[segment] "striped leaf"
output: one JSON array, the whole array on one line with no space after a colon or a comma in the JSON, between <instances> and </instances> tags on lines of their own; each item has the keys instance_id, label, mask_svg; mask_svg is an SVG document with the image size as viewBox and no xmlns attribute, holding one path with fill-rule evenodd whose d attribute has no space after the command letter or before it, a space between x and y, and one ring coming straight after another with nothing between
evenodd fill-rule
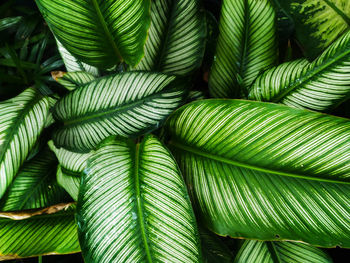
<instances>
[{"instance_id":1,"label":"striped leaf","mask_svg":"<svg viewBox=\"0 0 350 263\"><path fill-rule=\"evenodd\" d=\"M234 258L233 254L232 253L226 245L214 234L207 230L203 228L199 228L203 258L203 262L206 263L232 263Z\"/></svg>"},{"instance_id":2,"label":"striped leaf","mask_svg":"<svg viewBox=\"0 0 350 263\"><path fill-rule=\"evenodd\" d=\"M58 47L58 50L61 56L66 68L68 72L72 72L81 71L89 73L95 76L99 76L99 70L95 67L91 66L80 61L71 54L68 50L64 48L62 44L57 40L56 42Z\"/></svg>"},{"instance_id":3,"label":"striped leaf","mask_svg":"<svg viewBox=\"0 0 350 263\"><path fill-rule=\"evenodd\" d=\"M135 69L140 70L153 71L157 71L175 75L187 75L192 72L200 66L203 55L205 42L205 24L203 14L199 12L200 6L200 0L153 0L151 6L151 23L145 47L145 56Z\"/></svg>"},{"instance_id":4,"label":"striped leaf","mask_svg":"<svg viewBox=\"0 0 350 263\"><path fill-rule=\"evenodd\" d=\"M222 5L221 16L219 26L219 36L214 59L209 78L209 87L211 95L215 97L221 97L232 98L239 97L243 94L247 95L248 88L260 72L272 66L277 60L276 29L276 18L275 12L269 0L224 0Z\"/></svg>"},{"instance_id":5,"label":"striped leaf","mask_svg":"<svg viewBox=\"0 0 350 263\"><path fill-rule=\"evenodd\" d=\"M57 169L57 180L58 184L62 186L70 195L77 202L78 197L80 181L82 173L86 167L88 158L92 155L89 153L78 153L69 151L63 148L59 148L59 149L55 147L53 141L49 141L48 145L49 145L50 149L55 153L57 158L59 162Z\"/></svg>"},{"instance_id":6,"label":"striped leaf","mask_svg":"<svg viewBox=\"0 0 350 263\"><path fill-rule=\"evenodd\" d=\"M0 213L0 260L15 259L25 257L31 257L41 255L65 254L79 252L80 250L77 233L77 228L75 223L74 214L75 208L70 204L61 204L38 211Z\"/></svg>"},{"instance_id":7,"label":"striped leaf","mask_svg":"<svg viewBox=\"0 0 350 263\"><path fill-rule=\"evenodd\" d=\"M199 237L197 231L195 219L183 180L171 155L154 136L147 136L142 142L136 145L130 141L113 137L105 140L91 158L87 170L87 174L83 177L78 200L77 213L79 238L85 262L196 262L200 261Z\"/></svg>"},{"instance_id":8,"label":"striped leaf","mask_svg":"<svg viewBox=\"0 0 350 263\"><path fill-rule=\"evenodd\" d=\"M96 79L97 78L93 75L89 73L84 71L72 72L68 72L68 73L60 71L55 71L51 73L51 74L54 79L68 90L71 91L76 89L79 87L89 83Z\"/></svg>"},{"instance_id":9,"label":"striped leaf","mask_svg":"<svg viewBox=\"0 0 350 263\"><path fill-rule=\"evenodd\" d=\"M75 151L88 151L105 138L112 135L117 135L134 137L148 132L158 127L165 118L175 109L180 105L185 94L185 85L175 80L174 76L157 73L128 72L130 73L119 74L99 79L75 90L62 99L56 104L54 113L56 118L64 123L63 127L54 133L54 139L56 146Z\"/></svg>"},{"instance_id":10,"label":"striped leaf","mask_svg":"<svg viewBox=\"0 0 350 263\"><path fill-rule=\"evenodd\" d=\"M0 103L0 200L22 164L34 146L49 116L49 99L40 95L36 90L29 88L14 98L1 102Z\"/></svg>"},{"instance_id":11,"label":"striped leaf","mask_svg":"<svg viewBox=\"0 0 350 263\"><path fill-rule=\"evenodd\" d=\"M256 241L250 240L252 241L245 241L242 245L235 259L234 263L275 263L273 262L284 263L328 263L332 262L331 258L324 252L320 249L314 247L310 245L301 243L293 242L264 242Z\"/></svg>"},{"instance_id":12,"label":"striped leaf","mask_svg":"<svg viewBox=\"0 0 350 263\"><path fill-rule=\"evenodd\" d=\"M174 154L183 173L194 202L201 213L201 217L208 227L216 233L233 237L263 240L299 240L315 245L326 247L338 246L350 248L350 120L275 104L238 100L206 100L191 103L177 111L169 120L167 127L170 148Z\"/></svg>"},{"instance_id":13,"label":"striped leaf","mask_svg":"<svg viewBox=\"0 0 350 263\"><path fill-rule=\"evenodd\" d=\"M13 211L27 209L44 208L59 203L69 201L65 192L57 183L56 178L57 160L52 152L48 149L45 149L32 159L24 164L19 172L16 176L0 203L0 211Z\"/></svg>"},{"instance_id":14,"label":"striped leaf","mask_svg":"<svg viewBox=\"0 0 350 263\"><path fill-rule=\"evenodd\" d=\"M296 26L296 37L303 47L305 55L310 59L314 59L316 57L335 40L343 33L350 28L350 2L347 0L279 0L280 3L293 19Z\"/></svg>"},{"instance_id":15,"label":"striped leaf","mask_svg":"<svg viewBox=\"0 0 350 263\"><path fill-rule=\"evenodd\" d=\"M267 101L286 104L286 105L298 108L305 108L320 111L324 111L333 108L350 96L350 30L328 48L322 55L310 64L306 59L302 59L282 64L267 71L259 77L254 84L249 95L249 99L263 101Z\"/></svg>"},{"instance_id":16,"label":"striped leaf","mask_svg":"<svg viewBox=\"0 0 350 263\"><path fill-rule=\"evenodd\" d=\"M140 61L144 54L143 48L145 43L150 22L150 17L149 13L150 5L150 0L126 0L122 1L108 0L103 1L95 0L35 0L43 16L58 40L71 54L79 60L93 66L106 69L111 67L122 61L134 66Z\"/></svg>"}]
</instances>

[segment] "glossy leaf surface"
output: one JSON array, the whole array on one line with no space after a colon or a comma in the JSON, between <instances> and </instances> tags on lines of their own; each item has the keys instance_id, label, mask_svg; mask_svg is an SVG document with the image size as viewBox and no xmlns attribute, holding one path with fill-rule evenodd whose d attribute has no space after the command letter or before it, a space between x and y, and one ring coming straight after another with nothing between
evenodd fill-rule
<instances>
[{"instance_id":1,"label":"glossy leaf surface","mask_svg":"<svg viewBox=\"0 0 350 263\"><path fill-rule=\"evenodd\" d=\"M20 167L35 144L49 116L49 100L38 93L35 89L29 88L16 97L2 102L0 102L0 198L1 198L17 173Z\"/></svg>"},{"instance_id":2,"label":"glossy leaf surface","mask_svg":"<svg viewBox=\"0 0 350 263\"><path fill-rule=\"evenodd\" d=\"M20 212L0 213L0 260L13 259L25 257L30 257L48 254L66 254L79 252L80 250L77 233L77 229L74 217L75 208L70 204L61 204L37 211L28 211Z\"/></svg>"},{"instance_id":3,"label":"glossy leaf surface","mask_svg":"<svg viewBox=\"0 0 350 263\"><path fill-rule=\"evenodd\" d=\"M297 263L328 263L332 262L331 258L324 252L320 249L314 247L310 245L301 243L293 242L266 242L256 241L250 240L252 241L245 241L242 245L235 259L234 263L272 263L276 262L283 263L288 263L292 262Z\"/></svg>"},{"instance_id":4,"label":"glossy leaf surface","mask_svg":"<svg viewBox=\"0 0 350 263\"><path fill-rule=\"evenodd\" d=\"M63 127L55 132L53 137L56 146L75 151L88 151L108 136L117 135L135 137L139 135L144 134L158 127L167 116L182 103L185 92L185 84L176 81L174 76L156 73L129 72L131 73L118 74L98 79L73 91L59 101L56 105L54 113L56 118L64 123Z\"/></svg>"},{"instance_id":5,"label":"glossy leaf surface","mask_svg":"<svg viewBox=\"0 0 350 263\"><path fill-rule=\"evenodd\" d=\"M349 97L350 93L350 31L340 38L333 44L318 58L314 62L310 63L305 59L301 59L294 61L285 63L266 71L255 82L249 95L249 99L282 103L297 108L305 108L318 111L324 111L333 108Z\"/></svg>"},{"instance_id":6,"label":"glossy leaf surface","mask_svg":"<svg viewBox=\"0 0 350 263\"><path fill-rule=\"evenodd\" d=\"M127 0L121 1L107 0L35 0L43 16L58 40L71 54L79 60L93 66L100 68L109 68L122 61L134 66L140 61L144 54L143 48L146 38L150 22L150 17L149 13L150 5L150 0Z\"/></svg>"},{"instance_id":7,"label":"glossy leaf surface","mask_svg":"<svg viewBox=\"0 0 350 263\"><path fill-rule=\"evenodd\" d=\"M167 129L170 139L169 146L174 154L183 173L194 202L201 212L201 217L210 229L221 235L262 240L300 240L312 244L327 247L337 246L350 247L350 205L349 201L350 189L350 120L323 114L290 108L282 105L238 100L206 100L192 103L175 112L168 122Z\"/></svg>"},{"instance_id":8,"label":"glossy leaf surface","mask_svg":"<svg viewBox=\"0 0 350 263\"><path fill-rule=\"evenodd\" d=\"M204 51L205 41L205 23L203 14L200 11L200 0L154 0L151 4L151 23L145 47L145 56L137 66L137 70L157 71L177 75L187 75L192 72L200 66Z\"/></svg>"},{"instance_id":9,"label":"glossy leaf surface","mask_svg":"<svg viewBox=\"0 0 350 263\"><path fill-rule=\"evenodd\" d=\"M47 148L46 148L29 161L25 162L8 189L0 203L0 211L17 211L27 209L43 208L62 202L68 201L66 192L57 183L56 178L57 160L52 152Z\"/></svg>"},{"instance_id":10,"label":"glossy leaf surface","mask_svg":"<svg viewBox=\"0 0 350 263\"><path fill-rule=\"evenodd\" d=\"M224 0L223 2L219 27L220 32L216 48L216 52L209 79L209 86L211 95L215 97L236 98L242 95L246 96L250 85L261 71L266 69L273 65L277 60L277 48L275 36L276 32L276 21L275 12L269 0Z\"/></svg>"},{"instance_id":11,"label":"glossy leaf surface","mask_svg":"<svg viewBox=\"0 0 350 263\"><path fill-rule=\"evenodd\" d=\"M147 136L142 142L136 145L130 141L113 137L106 139L89 160L89 164L81 184L77 210L78 214L79 238L85 262L200 262L200 244L194 216L184 183L176 164L171 155L154 136Z\"/></svg>"}]
</instances>

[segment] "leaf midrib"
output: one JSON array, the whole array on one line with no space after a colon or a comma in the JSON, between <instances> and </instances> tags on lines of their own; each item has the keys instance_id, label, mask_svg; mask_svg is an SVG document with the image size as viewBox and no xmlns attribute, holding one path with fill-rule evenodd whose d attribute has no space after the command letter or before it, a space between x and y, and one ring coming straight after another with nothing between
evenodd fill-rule
<instances>
[{"instance_id":1,"label":"leaf midrib","mask_svg":"<svg viewBox=\"0 0 350 263\"><path fill-rule=\"evenodd\" d=\"M171 88L173 89L164 89L156 93L154 93L139 100L134 101L130 103L125 103L118 106L118 105L113 108L114 109L100 110L98 113L94 114L86 114L80 117L68 119L63 122L66 128L70 126L76 125L82 123L80 122L94 121L94 119L98 119L106 115L110 115L114 113L126 111L124 110L131 108L135 108L139 105L144 103L147 101L162 95L163 93L170 92L175 89Z\"/></svg>"},{"instance_id":2,"label":"leaf midrib","mask_svg":"<svg viewBox=\"0 0 350 263\"><path fill-rule=\"evenodd\" d=\"M147 262L152 263L152 258L148 244L148 240L147 235L145 229L145 225L143 209L144 209L142 202L141 190L140 185L139 169L140 153L140 144L136 144L135 151L134 171L135 181L136 202L137 210L137 217L140 225L141 235L144 246L146 252Z\"/></svg>"},{"instance_id":3,"label":"leaf midrib","mask_svg":"<svg viewBox=\"0 0 350 263\"><path fill-rule=\"evenodd\" d=\"M350 185L350 182L343 181L323 178L319 177L309 176L278 171L251 165L232 160L224 157L212 154L202 149L197 149L171 140L167 143L171 146L179 149L205 158L235 166L239 167L253 170L266 173L282 176L301 179L311 180L321 182L331 183L344 184Z\"/></svg>"},{"instance_id":4,"label":"leaf midrib","mask_svg":"<svg viewBox=\"0 0 350 263\"><path fill-rule=\"evenodd\" d=\"M291 86L285 90L286 91L280 93L275 97L271 99L271 102L280 103L282 99L283 99L292 92L296 89L303 87L305 83L309 82L314 76L325 70L333 64L338 62L340 60L346 56L350 54L350 49L348 48L344 48L345 52L342 53L324 64L319 66L315 66L311 72L312 73L307 73L303 76L300 78L298 78L292 82ZM308 65L308 66L313 64L313 63Z\"/></svg>"},{"instance_id":5,"label":"leaf midrib","mask_svg":"<svg viewBox=\"0 0 350 263\"><path fill-rule=\"evenodd\" d=\"M97 16L98 21L102 27L102 28L104 32L107 37L107 40L110 44L114 53L118 58L121 61L123 61L123 59L115 42L111 33L108 28L105 20L103 16L97 0L92 0L93 5L95 10L96 10Z\"/></svg>"}]
</instances>

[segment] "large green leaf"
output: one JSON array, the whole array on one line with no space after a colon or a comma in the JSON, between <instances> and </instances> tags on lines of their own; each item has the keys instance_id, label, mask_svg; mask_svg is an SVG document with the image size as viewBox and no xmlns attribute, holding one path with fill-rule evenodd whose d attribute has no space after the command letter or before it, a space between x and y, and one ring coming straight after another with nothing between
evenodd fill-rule
<instances>
[{"instance_id":1,"label":"large green leaf","mask_svg":"<svg viewBox=\"0 0 350 263\"><path fill-rule=\"evenodd\" d=\"M55 153L57 158L59 162L57 169L57 180L60 185L68 192L75 201L78 199L79 187L82 173L86 167L88 158L91 156L91 153L78 153L69 151L63 148L56 148L52 140L48 143L51 150Z\"/></svg>"},{"instance_id":2,"label":"large green leaf","mask_svg":"<svg viewBox=\"0 0 350 263\"><path fill-rule=\"evenodd\" d=\"M205 41L205 24L203 14L199 12L200 4L200 0L153 0L151 6L151 24L145 47L145 55L136 68L137 70L158 71L170 74L179 75L186 75L192 72L200 66L204 51Z\"/></svg>"},{"instance_id":3,"label":"large green leaf","mask_svg":"<svg viewBox=\"0 0 350 263\"><path fill-rule=\"evenodd\" d=\"M0 211L12 211L28 209L42 208L67 201L67 195L64 190L57 183L56 178L57 160L52 152L47 148L46 148L32 159L24 164L16 176L0 203Z\"/></svg>"},{"instance_id":4,"label":"large green leaf","mask_svg":"<svg viewBox=\"0 0 350 263\"><path fill-rule=\"evenodd\" d=\"M170 137L169 145L183 173L189 189L197 208L201 211L201 218L211 230L221 235L262 240L300 240L312 244L327 247L337 246L350 247L350 120L304 110L295 109L282 105L240 100L206 100L191 103L175 112L166 126Z\"/></svg>"},{"instance_id":5,"label":"large green leaf","mask_svg":"<svg viewBox=\"0 0 350 263\"><path fill-rule=\"evenodd\" d=\"M276 28L276 21L275 12L269 0L224 0L223 2L219 27L220 32L216 49L216 53L210 74L209 81L210 94L215 97L240 97L241 93L247 95L247 90L260 71L264 70L271 66L277 61Z\"/></svg>"},{"instance_id":6,"label":"large green leaf","mask_svg":"<svg viewBox=\"0 0 350 263\"><path fill-rule=\"evenodd\" d=\"M54 113L56 118L64 123L63 127L54 133L54 139L56 146L75 151L88 151L101 141L111 135L132 136L138 136L158 127L163 120L175 109L181 104L185 94L185 84L178 82L175 77L159 73L153 73L131 72L101 78L77 89L70 93L56 104Z\"/></svg>"},{"instance_id":7,"label":"large green leaf","mask_svg":"<svg viewBox=\"0 0 350 263\"><path fill-rule=\"evenodd\" d=\"M80 250L78 239L77 230L74 216L75 208L70 204L62 204L53 206L40 211L33 211L0 213L0 260L12 259L24 257L29 257L47 254L65 254L79 252Z\"/></svg>"},{"instance_id":8,"label":"large green leaf","mask_svg":"<svg viewBox=\"0 0 350 263\"><path fill-rule=\"evenodd\" d=\"M310 64L306 59L302 59L282 64L267 71L259 77L254 84L249 95L249 99L282 103L293 107L310 109L319 111L323 111L334 107L347 98L350 94L350 30L328 48L322 55Z\"/></svg>"},{"instance_id":9,"label":"large green leaf","mask_svg":"<svg viewBox=\"0 0 350 263\"><path fill-rule=\"evenodd\" d=\"M324 252L320 249L314 247L310 245L296 242L268 242L254 241L245 241L242 245L235 259L234 263L292 263L328 263L332 262L331 258Z\"/></svg>"},{"instance_id":10,"label":"large green leaf","mask_svg":"<svg viewBox=\"0 0 350 263\"><path fill-rule=\"evenodd\" d=\"M62 44L57 40L57 42L58 50L61 56L66 68L68 72L73 72L80 71L87 72L95 76L99 76L99 70L95 67L91 66L80 61L71 54L68 50L64 48Z\"/></svg>"},{"instance_id":11,"label":"large green leaf","mask_svg":"<svg viewBox=\"0 0 350 263\"><path fill-rule=\"evenodd\" d=\"M301 44L308 58L313 59L317 56L344 32L350 28L350 2L347 0L279 0L280 4L289 14L294 20L297 38Z\"/></svg>"},{"instance_id":12,"label":"large green leaf","mask_svg":"<svg viewBox=\"0 0 350 263\"><path fill-rule=\"evenodd\" d=\"M195 219L183 180L171 155L154 136L147 136L142 142L136 145L130 141L113 137L106 139L90 159L86 175L84 175L80 189L77 209L77 213L79 238L85 262L200 262L200 244Z\"/></svg>"},{"instance_id":13,"label":"large green leaf","mask_svg":"<svg viewBox=\"0 0 350 263\"><path fill-rule=\"evenodd\" d=\"M150 22L150 17L149 13L150 5L150 0L127 0L121 1L109 0L35 0L43 16L58 40L75 57L85 63L101 68L109 68L124 60L127 63L134 66L140 61L144 54L143 48L145 43Z\"/></svg>"},{"instance_id":14,"label":"large green leaf","mask_svg":"<svg viewBox=\"0 0 350 263\"><path fill-rule=\"evenodd\" d=\"M11 183L14 177L17 173L20 167L35 144L49 116L49 100L38 93L35 89L29 88L16 97L0 103L0 199L3 196L7 188Z\"/></svg>"}]
</instances>

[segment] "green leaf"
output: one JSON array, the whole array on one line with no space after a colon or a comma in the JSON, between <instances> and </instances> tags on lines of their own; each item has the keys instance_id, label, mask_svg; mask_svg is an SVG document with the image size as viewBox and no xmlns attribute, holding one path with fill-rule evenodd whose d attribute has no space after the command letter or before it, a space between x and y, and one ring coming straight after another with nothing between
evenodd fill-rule
<instances>
[{"instance_id":1,"label":"green leaf","mask_svg":"<svg viewBox=\"0 0 350 263\"><path fill-rule=\"evenodd\" d=\"M338 246L350 248L350 120L304 110L295 109L282 105L240 100L204 100L188 104L173 114L166 127L169 135L169 145L183 173L194 202L201 212L201 218L209 228L216 233L233 237L263 240L299 240L315 245L326 247Z\"/></svg>"},{"instance_id":2,"label":"green leaf","mask_svg":"<svg viewBox=\"0 0 350 263\"><path fill-rule=\"evenodd\" d=\"M84 71L74 72L70 72L66 73L61 71L55 71L51 73L51 74L54 79L62 85L68 90L71 91L76 89L79 87L89 83L96 79L97 78L93 75L89 73Z\"/></svg>"},{"instance_id":3,"label":"green leaf","mask_svg":"<svg viewBox=\"0 0 350 263\"><path fill-rule=\"evenodd\" d=\"M118 64L121 60L133 66L139 62L144 55L143 47L145 43L150 22L150 17L149 13L150 5L150 0L127 0L123 1L107 0L103 1L93 0L35 0L43 16L53 32L55 36L70 53L79 60L93 66L106 69Z\"/></svg>"},{"instance_id":4,"label":"green leaf","mask_svg":"<svg viewBox=\"0 0 350 263\"><path fill-rule=\"evenodd\" d=\"M89 73L94 76L99 76L99 72L98 68L91 66L80 61L71 54L68 50L64 48L62 44L57 40L56 42L58 47L58 50L61 56L65 66L68 72L72 72L81 71Z\"/></svg>"},{"instance_id":5,"label":"green leaf","mask_svg":"<svg viewBox=\"0 0 350 263\"><path fill-rule=\"evenodd\" d=\"M0 260L14 259L18 258L35 256L49 254L62 254L75 253L80 251L77 233L77 229L74 217L74 206L70 204L61 204L37 211L17 212L4 212L0 213Z\"/></svg>"},{"instance_id":6,"label":"green leaf","mask_svg":"<svg viewBox=\"0 0 350 263\"><path fill-rule=\"evenodd\" d=\"M240 97L242 93L246 96L250 85L261 71L266 69L273 65L277 60L276 29L276 18L275 11L269 0L237 0L239 1L224 0L223 2L219 27L220 32L216 49L216 53L209 78L209 87L211 95L215 97L224 97L230 98Z\"/></svg>"},{"instance_id":7,"label":"green leaf","mask_svg":"<svg viewBox=\"0 0 350 263\"><path fill-rule=\"evenodd\" d=\"M286 105L298 108L305 108L318 111L325 111L335 107L341 102L348 98L350 94L350 30L328 48L322 55L310 64L306 59L302 59L282 64L267 71L256 79L249 95L249 99L263 101L267 101L286 104Z\"/></svg>"},{"instance_id":8,"label":"green leaf","mask_svg":"<svg viewBox=\"0 0 350 263\"><path fill-rule=\"evenodd\" d=\"M75 201L78 199L79 188L81 176L82 173L86 167L88 158L91 156L91 153L78 153L69 151L63 148L59 148L59 149L55 147L53 141L49 141L48 144L51 150L55 153L57 158L59 162L59 165L57 169L57 180L60 185L68 192Z\"/></svg>"},{"instance_id":9,"label":"green leaf","mask_svg":"<svg viewBox=\"0 0 350 263\"><path fill-rule=\"evenodd\" d=\"M291 263L289 262L298 263L328 263L332 262L331 258L324 252L320 249L314 247L310 245L296 242L266 242L256 241L250 240L252 241L245 241L242 245L235 259L234 263L272 263L276 262L281 263Z\"/></svg>"},{"instance_id":10,"label":"green leaf","mask_svg":"<svg viewBox=\"0 0 350 263\"><path fill-rule=\"evenodd\" d=\"M343 33L350 28L350 2L347 0L279 0L281 5L289 14L294 20L296 32L296 37L303 47L305 55L310 59L314 59L316 57L335 40Z\"/></svg>"},{"instance_id":11,"label":"green leaf","mask_svg":"<svg viewBox=\"0 0 350 263\"><path fill-rule=\"evenodd\" d=\"M88 172L83 178L78 199L77 213L79 238L85 262L196 262L200 262L200 244L195 219L183 180L171 155L154 136L147 136L142 142L136 145L129 140L112 137L104 141L89 161Z\"/></svg>"},{"instance_id":12,"label":"green leaf","mask_svg":"<svg viewBox=\"0 0 350 263\"><path fill-rule=\"evenodd\" d=\"M0 200L20 168L20 167L35 144L49 116L49 102L48 98L41 96L36 90L29 88L16 97L2 102L0 102Z\"/></svg>"},{"instance_id":13,"label":"green leaf","mask_svg":"<svg viewBox=\"0 0 350 263\"><path fill-rule=\"evenodd\" d=\"M14 17L7 17L0 19L0 32L4 30L12 27L19 23L22 19L22 17L21 16L18 16Z\"/></svg>"},{"instance_id":14,"label":"green leaf","mask_svg":"<svg viewBox=\"0 0 350 263\"><path fill-rule=\"evenodd\" d=\"M191 73L196 69L200 67L204 51L205 41L205 23L203 14L200 11L200 0L153 0L151 6L151 23L145 47L145 56L137 66L137 70L157 71L175 75L187 75Z\"/></svg>"},{"instance_id":15,"label":"green leaf","mask_svg":"<svg viewBox=\"0 0 350 263\"><path fill-rule=\"evenodd\" d=\"M64 190L57 184L56 178L57 160L52 152L47 148L46 148L32 159L24 164L9 187L0 204L0 211L13 211L27 209L44 208L59 203L69 201Z\"/></svg>"},{"instance_id":16,"label":"green leaf","mask_svg":"<svg viewBox=\"0 0 350 263\"><path fill-rule=\"evenodd\" d=\"M64 123L63 127L55 132L53 136L54 140L56 146L61 147L74 151L83 151L87 152L108 136L117 135L134 137L148 132L158 127L165 118L175 109L181 104L185 94L185 84L176 80L174 76L157 73L127 72L129 73L118 74L98 79L71 92L56 104L54 113L56 118Z\"/></svg>"},{"instance_id":17,"label":"green leaf","mask_svg":"<svg viewBox=\"0 0 350 263\"><path fill-rule=\"evenodd\" d=\"M203 228L199 228L200 238L201 236L201 242L202 252L204 260L203 262L206 263L229 263L233 262L234 257L233 255L227 246L214 234L207 230Z\"/></svg>"}]
</instances>

